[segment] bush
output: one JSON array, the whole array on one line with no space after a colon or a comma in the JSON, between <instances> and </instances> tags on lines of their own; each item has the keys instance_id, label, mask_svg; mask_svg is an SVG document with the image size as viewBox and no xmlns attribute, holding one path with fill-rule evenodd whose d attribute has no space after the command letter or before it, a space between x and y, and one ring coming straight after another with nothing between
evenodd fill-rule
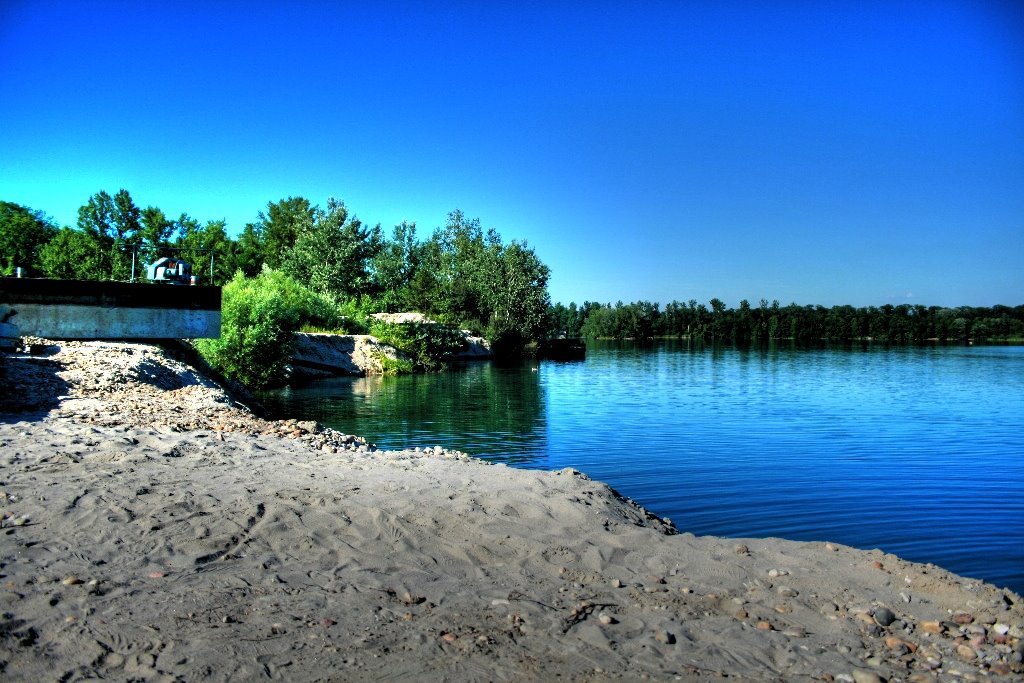
<instances>
[{"instance_id":1,"label":"bush","mask_svg":"<svg viewBox=\"0 0 1024 683\"><path fill-rule=\"evenodd\" d=\"M285 370L293 348L293 332L303 325L336 329L346 321L331 300L314 293L278 271L265 269L255 278L248 279L239 271L223 289L221 333L219 339L197 339L196 346L207 362L228 377L241 382L251 388L259 388L282 383L285 379Z\"/></svg>"},{"instance_id":2,"label":"bush","mask_svg":"<svg viewBox=\"0 0 1024 683\"><path fill-rule=\"evenodd\" d=\"M407 355L412 361L412 371L433 371L443 369L447 360L464 347L465 339L460 331L444 325L418 322L397 324L375 321L371 326L370 333L383 343L393 346ZM385 370L395 374L408 370L404 364L395 364L394 367L386 367Z\"/></svg>"}]
</instances>

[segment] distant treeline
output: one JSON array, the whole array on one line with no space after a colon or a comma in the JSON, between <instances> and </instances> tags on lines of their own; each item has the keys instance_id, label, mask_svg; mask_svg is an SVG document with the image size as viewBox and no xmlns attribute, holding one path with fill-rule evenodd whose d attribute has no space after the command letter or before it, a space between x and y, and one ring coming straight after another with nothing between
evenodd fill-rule
<instances>
[{"instance_id":1,"label":"distant treeline","mask_svg":"<svg viewBox=\"0 0 1024 683\"><path fill-rule=\"evenodd\" d=\"M772 340L792 340L803 342L871 340L890 343L913 343L933 340L961 342L995 340L1024 340L1024 306L960 307L954 308L905 304L862 307L780 304L762 299L756 308L743 299L737 308L730 308L718 298L710 300L710 307L692 300L686 303L674 301L661 308L660 304L644 301L615 305L586 302L581 306L556 304L549 309L549 334L554 337L627 338L682 337L707 341L719 341L742 345L767 343Z\"/></svg>"}]
</instances>

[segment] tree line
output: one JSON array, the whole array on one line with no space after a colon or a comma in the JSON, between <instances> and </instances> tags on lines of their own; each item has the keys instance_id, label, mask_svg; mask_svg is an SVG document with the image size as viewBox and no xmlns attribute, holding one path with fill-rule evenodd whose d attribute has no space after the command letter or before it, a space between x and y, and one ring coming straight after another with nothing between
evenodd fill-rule
<instances>
[{"instance_id":1,"label":"tree line","mask_svg":"<svg viewBox=\"0 0 1024 683\"><path fill-rule=\"evenodd\" d=\"M619 302L614 305L586 301L582 306L555 304L549 310L549 336L630 339L648 339L656 337L678 337L710 342L722 342L743 345L757 345L779 340L792 340L803 343L867 340L889 343L918 343L932 340L960 342L999 340L1024 340L1024 306L946 307L903 304L861 307L781 304L762 299L755 308L745 299L734 309L715 297L706 306L692 299L686 303L674 301L662 307L657 303L642 301L626 304Z\"/></svg>"},{"instance_id":2,"label":"tree line","mask_svg":"<svg viewBox=\"0 0 1024 683\"><path fill-rule=\"evenodd\" d=\"M76 227L57 226L44 212L10 202L0 202L0 271L9 276L19 266L30 276L73 279L126 281L143 277L145 264L161 256L176 256L189 262L205 284L226 285L238 276L251 279L266 271L279 272L340 309L379 312L417 310L447 323L484 335L500 347L515 349L545 334L550 303L547 288L549 269L523 240L504 243L498 232L456 210L425 239L418 239L416 223L402 222L386 234L379 224L370 226L351 213L343 201L331 198L323 208L298 195L270 203L234 237L229 236L225 220L200 221L184 213L173 219L156 206L140 207L126 189L114 193L96 192L79 208Z\"/></svg>"}]
</instances>

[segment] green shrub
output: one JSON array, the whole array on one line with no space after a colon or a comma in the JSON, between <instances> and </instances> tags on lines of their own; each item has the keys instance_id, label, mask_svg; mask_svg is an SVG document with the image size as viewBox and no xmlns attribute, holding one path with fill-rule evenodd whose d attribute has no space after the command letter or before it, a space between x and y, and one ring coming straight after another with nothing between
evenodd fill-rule
<instances>
[{"instance_id":1,"label":"green shrub","mask_svg":"<svg viewBox=\"0 0 1024 683\"><path fill-rule=\"evenodd\" d=\"M221 338L196 340L196 348L210 364L225 375L252 388L260 388L284 382L285 368L293 348L293 332L301 328L347 332L353 325L330 298L315 293L279 271L265 268L256 278L246 278L240 271L222 290Z\"/></svg>"},{"instance_id":2,"label":"green shrub","mask_svg":"<svg viewBox=\"0 0 1024 683\"><path fill-rule=\"evenodd\" d=\"M385 354L381 353L375 355L376 360L380 363L383 376L392 376L408 374L412 374L415 370L414 363L410 360L403 358L393 358Z\"/></svg>"},{"instance_id":3,"label":"green shrub","mask_svg":"<svg viewBox=\"0 0 1024 683\"><path fill-rule=\"evenodd\" d=\"M393 346L407 355L412 361L412 370L423 371L433 371L443 369L447 361L464 346L464 339L460 331L444 325L418 322L397 324L376 321L371 324L370 333L383 343Z\"/></svg>"}]
</instances>

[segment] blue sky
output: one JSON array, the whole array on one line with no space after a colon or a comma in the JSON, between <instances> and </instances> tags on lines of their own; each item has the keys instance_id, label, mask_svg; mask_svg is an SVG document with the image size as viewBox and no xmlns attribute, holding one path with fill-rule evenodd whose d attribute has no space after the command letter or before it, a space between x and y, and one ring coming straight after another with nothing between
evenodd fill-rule
<instances>
[{"instance_id":1,"label":"blue sky","mask_svg":"<svg viewBox=\"0 0 1024 683\"><path fill-rule=\"evenodd\" d=\"M138 204L206 220L225 218L234 235L271 201L298 194L323 205L329 196L341 197L363 221L389 227L413 220L424 238L456 207L510 239L525 239L552 270L550 292L556 302L719 299L734 307L743 299L822 304L1018 305L1024 302L1024 2L974 0L915 2L424 2L1 2L0 7L0 198L37 208L69 226L91 193L128 188Z\"/></svg>"}]
</instances>

